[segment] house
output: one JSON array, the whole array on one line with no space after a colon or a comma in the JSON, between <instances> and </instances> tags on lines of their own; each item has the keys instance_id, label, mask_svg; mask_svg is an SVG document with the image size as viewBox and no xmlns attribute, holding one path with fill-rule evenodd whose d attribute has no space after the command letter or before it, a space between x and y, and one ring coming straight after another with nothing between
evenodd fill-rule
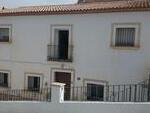
<instances>
[{"instance_id":1,"label":"house","mask_svg":"<svg viewBox=\"0 0 150 113\"><path fill-rule=\"evenodd\" d=\"M10 8L3 8L0 12L0 86L4 89L24 89L32 90L34 89L39 90L42 88L50 87L52 82L60 82L65 83L68 88L65 93L69 95L65 98L70 98L71 87L75 87L79 86L88 87L90 92L97 87L102 93L99 95L103 96L104 88L105 85L114 84L128 84L137 83L148 78L148 74L150 71L150 37L149 39L150 33L149 31L150 27L150 0L79 0L78 4L62 5L32 6L8 9ZM88 99L92 99L90 95Z\"/></svg>"}]
</instances>

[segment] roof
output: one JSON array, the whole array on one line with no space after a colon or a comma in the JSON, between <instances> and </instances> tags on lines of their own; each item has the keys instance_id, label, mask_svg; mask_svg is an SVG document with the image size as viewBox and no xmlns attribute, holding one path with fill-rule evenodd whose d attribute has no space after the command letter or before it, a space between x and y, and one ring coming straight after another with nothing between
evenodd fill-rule
<instances>
[{"instance_id":1,"label":"roof","mask_svg":"<svg viewBox=\"0 0 150 113\"><path fill-rule=\"evenodd\" d=\"M104 2L86 3L77 4L63 5L56 5L38 6L33 6L21 7L9 9L0 10L0 16L16 16L33 15L50 15L67 14L79 14L96 13L113 12L122 12L139 11L150 11L150 0L127 0L113 1L113 0L108 2Z\"/></svg>"}]
</instances>

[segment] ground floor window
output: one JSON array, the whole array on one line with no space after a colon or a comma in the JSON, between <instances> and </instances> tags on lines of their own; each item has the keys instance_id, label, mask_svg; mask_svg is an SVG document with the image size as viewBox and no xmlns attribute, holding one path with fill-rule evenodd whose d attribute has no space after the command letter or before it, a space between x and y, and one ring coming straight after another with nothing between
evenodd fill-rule
<instances>
[{"instance_id":1,"label":"ground floor window","mask_svg":"<svg viewBox=\"0 0 150 113\"><path fill-rule=\"evenodd\" d=\"M103 101L104 97L104 85L95 84L87 83L87 100L95 101L100 100L98 101Z\"/></svg>"},{"instance_id":2,"label":"ground floor window","mask_svg":"<svg viewBox=\"0 0 150 113\"><path fill-rule=\"evenodd\" d=\"M33 73L26 73L25 76L25 89L26 89L30 91L40 91L43 87L43 74Z\"/></svg>"},{"instance_id":3,"label":"ground floor window","mask_svg":"<svg viewBox=\"0 0 150 113\"><path fill-rule=\"evenodd\" d=\"M8 79L9 73L7 72L0 72L0 86L3 87L8 87Z\"/></svg>"},{"instance_id":4,"label":"ground floor window","mask_svg":"<svg viewBox=\"0 0 150 113\"><path fill-rule=\"evenodd\" d=\"M32 76L28 76L28 90L35 91L39 91L40 89L40 77Z\"/></svg>"}]
</instances>

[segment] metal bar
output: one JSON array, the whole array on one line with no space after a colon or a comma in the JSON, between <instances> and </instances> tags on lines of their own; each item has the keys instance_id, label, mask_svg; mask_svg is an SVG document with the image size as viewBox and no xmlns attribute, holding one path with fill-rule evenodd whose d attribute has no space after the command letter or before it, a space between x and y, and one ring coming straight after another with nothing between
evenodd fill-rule
<instances>
[{"instance_id":1,"label":"metal bar","mask_svg":"<svg viewBox=\"0 0 150 113\"><path fill-rule=\"evenodd\" d=\"M147 93L148 103L150 100L150 73L149 73L148 86L148 95Z\"/></svg>"}]
</instances>

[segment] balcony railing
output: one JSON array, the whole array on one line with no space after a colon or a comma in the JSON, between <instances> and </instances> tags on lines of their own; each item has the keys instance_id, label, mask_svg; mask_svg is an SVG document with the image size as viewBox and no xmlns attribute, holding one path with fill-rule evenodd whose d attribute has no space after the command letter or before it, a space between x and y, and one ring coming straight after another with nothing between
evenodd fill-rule
<instances>
[{"instance_id":1,"label":"balcony railing","mask_svg":"<svg viewBox=\"0 0 150 113\"><path fill-rule=\"evenodd\" d=\"M62 46L58 45L48 45L48 54L47 59L48 61L52 61L67 62L72 62L73 60L73 46L72 45L66 46L64 46L60 45Z\"/></svg>"}]
</instances>

